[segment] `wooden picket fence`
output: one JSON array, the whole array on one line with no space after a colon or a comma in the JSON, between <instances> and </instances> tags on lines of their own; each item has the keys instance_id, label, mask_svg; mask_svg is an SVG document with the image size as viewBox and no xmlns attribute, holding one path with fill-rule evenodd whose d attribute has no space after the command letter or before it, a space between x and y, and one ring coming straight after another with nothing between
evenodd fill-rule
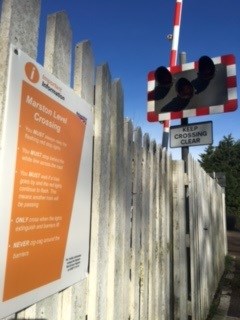
<instances>
[{"instance_id":1,"label":"wooden picket fence","mask_svg":"<svg viewBox=\"0 0 240 320\"><path fill-rule=\"evenodd\" d=\"M123 92L120 80L112 80L110 72L107 64L95 67L93 55L89 41L80 42L75 46L73 75L71 74L72 56L72 33L68 17L64 12L49 15L47 25L44 67L66 84L70 86L70 79L74 79L73 90L92 105L95 119L94 132L93 184L91 224L90 258L89 273L86 279L27 308L5 319L90 320L158 320L182 319L205 320L220 278L223 272L226 252L225 201L223 189L204 172L197 162L188 157L188 174L184 173L184 161L173 161L168 153L139 128L135 128L131 120L124 118ZM5 95L9 49L11 42L35 59L37 55L40 0L3 0L1 16L0 35L0 139L5 108ZM185 215L187 205L189 214Z\"/></svg>"}]
</instances>

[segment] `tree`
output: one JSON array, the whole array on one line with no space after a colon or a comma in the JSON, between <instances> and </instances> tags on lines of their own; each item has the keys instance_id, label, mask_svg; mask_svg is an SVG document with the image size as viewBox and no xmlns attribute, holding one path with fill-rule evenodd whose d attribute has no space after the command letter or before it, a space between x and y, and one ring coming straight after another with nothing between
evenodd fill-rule
<instances>
[{"instance_id":1,"label":"tree","mask_svg":"<svg viewBox=\"0 0 240 320\"><path fill-rule=\"evenodd\" d=\"M230 135L226 136L220 141L218 146L208 146L200 156L199 162L206 172L210 173L215 172L224 172L226 175L226 206L227 214L232 214L240 216L240 157L240 140L235 140L230 133Z\"/></svg>"}]
</instances>

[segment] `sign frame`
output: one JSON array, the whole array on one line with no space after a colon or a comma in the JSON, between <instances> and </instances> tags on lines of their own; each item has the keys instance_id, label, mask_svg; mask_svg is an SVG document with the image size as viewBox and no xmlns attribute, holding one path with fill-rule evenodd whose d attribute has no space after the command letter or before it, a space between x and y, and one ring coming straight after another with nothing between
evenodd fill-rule
<instances>
[{"instance_id":1,"label":"sign frame","mask_svg":"<svg viewBox=\"0 0 240 320\"><path fill-rule=\"evenodd\" d=\"M170 147L172 148L201 146L205 145L209 145L213 144L213 130L212 121L204 121L206 122L189 123L191 124L181 125L171 126L170 129Z\"/></svg>"},{"instance_id":2,"label":"sign frame","mask_svg":"<svg viewBox=\"0 0 240 320\"><path fill-rule=\"evenodd\" d=\"M1 243L0 258L0 318L6 317L33 304L82 280L87 276L89 255L90 217L92 185L93 120L93 113L92 106L76 94L73 90L47 71L39 64L15 46L11 45L10 50L5 108L0 145L0 175L4 185L0 183L0 239ZM29 272L39 254L41 254L41 264L33 272ZM18 280L13 288L11 277L15 269Z\"/></svg>"}]
</instances>

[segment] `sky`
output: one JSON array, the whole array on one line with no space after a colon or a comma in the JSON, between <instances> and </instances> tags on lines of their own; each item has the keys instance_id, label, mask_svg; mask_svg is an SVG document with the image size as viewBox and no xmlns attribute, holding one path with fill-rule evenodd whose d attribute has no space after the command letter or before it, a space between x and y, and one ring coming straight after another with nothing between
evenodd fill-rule
<instances>
[{"instance_id":1,"label":"sky","mask_svg":"<svg viewBox=\"0 0 240 320\"><path fill-rule=\"evenodd\" d=\"M176 0L85 0L60 0L54 1L42 0L41 11L39 50L38 60L42 64L42 55L47 16L56 12L63 11L67 13L73 33L73 46L84 40L90 40L93 51L96 65L108 63L112 78L120 78L124 93L124 115L132 120L135 127L140 126L143 133L147 133L160 144L162 143L162 125L158 123L151 123L147 121L147 73L161 66L168 66L171 47L171 43L166 36L173 33L173 19ZM197 61L200 56L218 57L227 54L234 54L236 58L237 70L237 78L240 74L240 0L183 0L179 45L179 53L186 52L187 62ZM235 140L240 139L240 109L234 112L224 113L210 116L192 117L188 119L189 123L208 121L213 121L213 145L216 146L223 137L231 134ZM190 147L189 151L196 160L207 146ZM168 148L174 159L181 159L181 148L174 149ZM171 125L179 125L181 120L171 121ZM238 98L240 95L239 84L238 86Z\"/></svg>"}]
</instances>

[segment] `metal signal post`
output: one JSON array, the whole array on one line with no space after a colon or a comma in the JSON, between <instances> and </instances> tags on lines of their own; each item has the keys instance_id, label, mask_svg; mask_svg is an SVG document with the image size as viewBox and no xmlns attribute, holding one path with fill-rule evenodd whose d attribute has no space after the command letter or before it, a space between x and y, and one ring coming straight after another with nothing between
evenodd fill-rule
<instances>
[{"instance_id":1,"label":"metal signal post","mask_svg":"<svg viewBox=\"0 0 240 320\"><path fill-rule=\"evenodd\" d=\"M172 46L170 54L170 59L169 66L171 67L176 65L177 63L177 58L179 41L180 29L182 10L182 8L183 0L176 0L174 16L173 27L173 34L170 40L172 41ZM169 132L170 122L171 121L167 120L163 122L163 130L162 143L162 147L168 148Z\"/></svg>"}]
</instances>

